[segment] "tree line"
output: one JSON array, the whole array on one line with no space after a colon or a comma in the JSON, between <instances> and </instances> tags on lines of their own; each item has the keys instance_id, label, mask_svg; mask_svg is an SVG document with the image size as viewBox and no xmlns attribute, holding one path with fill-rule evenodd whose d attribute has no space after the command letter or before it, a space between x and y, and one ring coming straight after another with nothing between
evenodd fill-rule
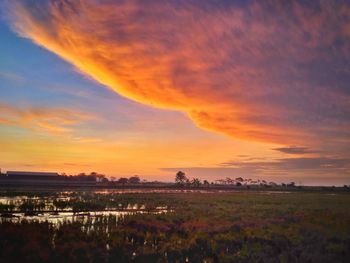
<instances>
[{"instance_id":1,"label":"tree line","mask_svg":"<svg viewBox=\"0 0 350 263\"><path fill-rule=\"evenodd\" d=\"M258 186L271 187L278 186L278 184L274 182L269 182L265 180L257 179L256 180L252 179L247 179L242 177L238 177L234 179L227 177L223 179L218 179L210 183L208 180L203 180L202 182L199 178L195 178L189 179L183 171L178 171L175 176L175 184L179 185L180 186L187 186L198 187L202 185L204 186L215 185L228 185L239 186ZM296 187L296 186L295 182L292 182L288 183L284 183L280 184L280 186L285 187Z\"/></svg>"}]
</instances>

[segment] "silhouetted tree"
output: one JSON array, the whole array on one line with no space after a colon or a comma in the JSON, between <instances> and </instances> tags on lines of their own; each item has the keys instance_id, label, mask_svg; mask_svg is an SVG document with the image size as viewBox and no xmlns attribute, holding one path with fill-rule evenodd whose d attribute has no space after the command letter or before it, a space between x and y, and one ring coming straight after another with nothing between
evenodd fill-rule
<instances>
[{"instance_id":1,"label":"silhouetted tree","mask_svg":"<svg viewBox=\"0 0 350 263\"><path fill-rule=\"evenodd\" d=\"M119 178L117 182L121 184L124 184L128 183L129 179L128 181L128 178L122 177L120 178Z\"/></svg>"},{"instance_id":2,"label":"silhouetted tree","mask_svg":"<svg viewBox=\"0 0 350 263\"><path fill-rule=\"evenodd\" d=\"M186 183L188 180L184 172L180 171L179 170L176 174L175 181L175 183L182 185Z\"/></svg>"},{"instance_id":3,"label":"silhouetted tree","mask_svg":"<svg viewBox=\"0 0 350 263\"><path fill-rule=\"evenodd\" d=\"M289 187L295 187L295 182L292 182L287 185Z\"/></svg>"},{"instance_id":4,"label":"silhouetted tree","mask_svg":"<svg viewBox=\"0 0 350 263\"><path fill-rule=\"evenodd\" d=\"M225 179L225 184L233 184L234 182L234 180L228 177Z\"/></svg>"},{"instance_id":5,"label":"silhouetted tree","mask_svg":"<svg viewBox=\"0 0 350 263\"><path fill-rule=\"evenodd\" d=\"M244 179L242 177L238 177L234 180L236 181L236 186L237 184L238 183L243 183Z\"/></svg>"},{"instance_id":6,"label":"silhouetted tree","mask_svg":"<svg viewBox=\"0 0 350 263\"><path fill-rule=\"evenodd\" d=\"M105 177L102 177L101 182L105 183L109 182L109 179Z\"/></svg>"},{"instance_id":7,"label":"silhouetted tree","mask_svg":"<svg viewBox=\"0 0 350 263\"><path fill-rule=\"evenodd\" d=\"M277 186L277 183L273 182L269 182L269 185L273 187Z\"/></svg>"},{"instance_id":8,"label":"silhouetted tree","mask_svg":"<svg viewBox=\"0 0 350 263\"><path fill-rule=\"evenodd\" d=\"M132 184L136 184L140 183L141 180L140 180L139 176L135 175L135 176L130 177L128 181L128 182Z\"/></svg>"},{"instance_id":9,"label":"silhouetted tree","mask_svg":"<svg viewBox=\"0 0 350 263\"><path fill-rule=\"evenodd\" d=\"M200 180L201 179L195 178L194 177L191 181L191 185L195 187L199 187L201 183Z\"/></svg>"},{"instance_id":10,"label":"silhouetted tree","mask_svg":"<svg viewBox=\"0 0 350 263\"><path fill-rule=\"evenodd\" d=\"M105 181L104 178L105 180L105 175L96 173L97 172L92 172L91 171L90 176L96 177L94 178L98 178L96 179L101 182Z\"/></svg>"}]
</instances>

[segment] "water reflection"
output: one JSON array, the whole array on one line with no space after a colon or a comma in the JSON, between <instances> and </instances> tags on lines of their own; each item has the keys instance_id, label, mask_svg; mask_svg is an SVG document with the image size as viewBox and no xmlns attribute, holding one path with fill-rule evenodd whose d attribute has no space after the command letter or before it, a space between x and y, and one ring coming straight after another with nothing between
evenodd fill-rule
<instances>
[{"instance_id":1,"label":"water reflection","mask_svg":"<svg viewBox=\"0 0 350 263\"><path fill-rule=\"evenodd\" d=\"M24 220L28 222L47 222L55 226L67 223L80 222L87 225L91 228L99 220L103 220L103 218L108 218L113 217L116 223L122 217L129 215L149 213L156 214L168 212L168 207L164 206L158 206L148 207L144 204L121 202L116 195L104 196L101 200L98 195L102 193L95 192L91 192L87 194L74 192L61 192L51 195L45 196L28 196L24 195L12 196L4 196L0 197L0 223L5 222L10 222L19 223Z\"/></svg>"},{"instance_id":2,"label":"water reflection","mask_svg":"<svg viewBox=\"0 0 350 263\"><path fill-rule=\"evenodd\" d=\"M66 223L80 222L84 224L94 224L97 219L103 217L115 217L116 222L121 217L127 215L142 214L146 213L159 214L166 213L169 211L163 207L159 207L152 211L149 211L140 209L136 209L133 211L127 210L129 211L109 210L100 211L78 212L78 213L70 211L52 212L40 212L33 215L29 215L25 213L17 213L19 212L11 213L3 213L0 218L0 222L11 222L18 223L24 220L31 222L47 222L54 225L58 225Z\"/></svg>"}]
</instances>

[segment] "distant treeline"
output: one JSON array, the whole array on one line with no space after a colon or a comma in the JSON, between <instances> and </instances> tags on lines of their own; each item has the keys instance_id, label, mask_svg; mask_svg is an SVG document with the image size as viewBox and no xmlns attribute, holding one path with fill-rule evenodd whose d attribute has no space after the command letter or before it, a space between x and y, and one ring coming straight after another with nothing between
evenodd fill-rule
<instances>
[{"instance_id":1,"label":"distant treeline","mask_svg":"<svg viewBox=\"0 0 350 263\"><path fill-rule=\"evenodd\" d=\"M182 171L178 171L175 175L175 181L174 179L175 186L182 187L197 187L226 186L243 187L247 188L254 187L252 188L259 187L269 188L278 187L298 188L302 187L300 183L298 186L295 182L282 183L278 183L271 181L267 181L263 179L253 179L240 177L232 178L228 177L221 179L217 179L212 181L206 180L202 180L196 177L190 178ZM89 173L83 173L67 175L65 172L59 175L61 180L73 181L90 182L96 182L99 184L114 186L112 185L133 185L137 184L144 185L173 185L173 183L167 182L153 181L149 181L140 178L140 176L136 175L129 177L108 177L104 174L99 173L95 172ZM7 176L5 173L1 173L0 169L0 178ZM343 187L350 190L350 185L344 185Z\"/></svg>"},{"instance_id":2,"label":"distant treeline","mask_svg":"<svg viewBox=\"0 0 350 263\"><path fill-rule=\"evenodd\" d=\"M90 174L80 173L76 175L67 175L64 173L60 175L69 178L71 178L84 181L85 180L95 180L98 182L103 183L107 183L111 182L121 184L137 184L141 183L141 180L139 176L135 175L128 178L126 177L121 177L118 179L115 177L109 177L111 178L106 177L106 175L95 172L91 172ZM145 181L146 180L142 181L145 182Z\"/></svg>"}]
</instances>

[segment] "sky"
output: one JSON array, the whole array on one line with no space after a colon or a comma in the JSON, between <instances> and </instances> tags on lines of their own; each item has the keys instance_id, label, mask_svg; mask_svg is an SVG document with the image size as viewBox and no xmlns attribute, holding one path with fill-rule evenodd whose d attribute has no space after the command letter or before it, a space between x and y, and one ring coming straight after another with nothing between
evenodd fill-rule
<instances>
[{"instance_id":1,"label":"sky","mask_svg":"<svg viewBox=\"0 0 350 263\"><path fill-rule=\"evenodd\" d=\"M70 174L95 171L116 177L138 175L147 180L172 181L176 172L181 169L190 177L212 180L228 177L258 178L278 182L294 182L305 185L350 185L350 1L224 1L176 0L172 1L100 0L2 0L1 4L0 37L0 166L2 170L55 171Z\"/></svg>"}]
</instances>

